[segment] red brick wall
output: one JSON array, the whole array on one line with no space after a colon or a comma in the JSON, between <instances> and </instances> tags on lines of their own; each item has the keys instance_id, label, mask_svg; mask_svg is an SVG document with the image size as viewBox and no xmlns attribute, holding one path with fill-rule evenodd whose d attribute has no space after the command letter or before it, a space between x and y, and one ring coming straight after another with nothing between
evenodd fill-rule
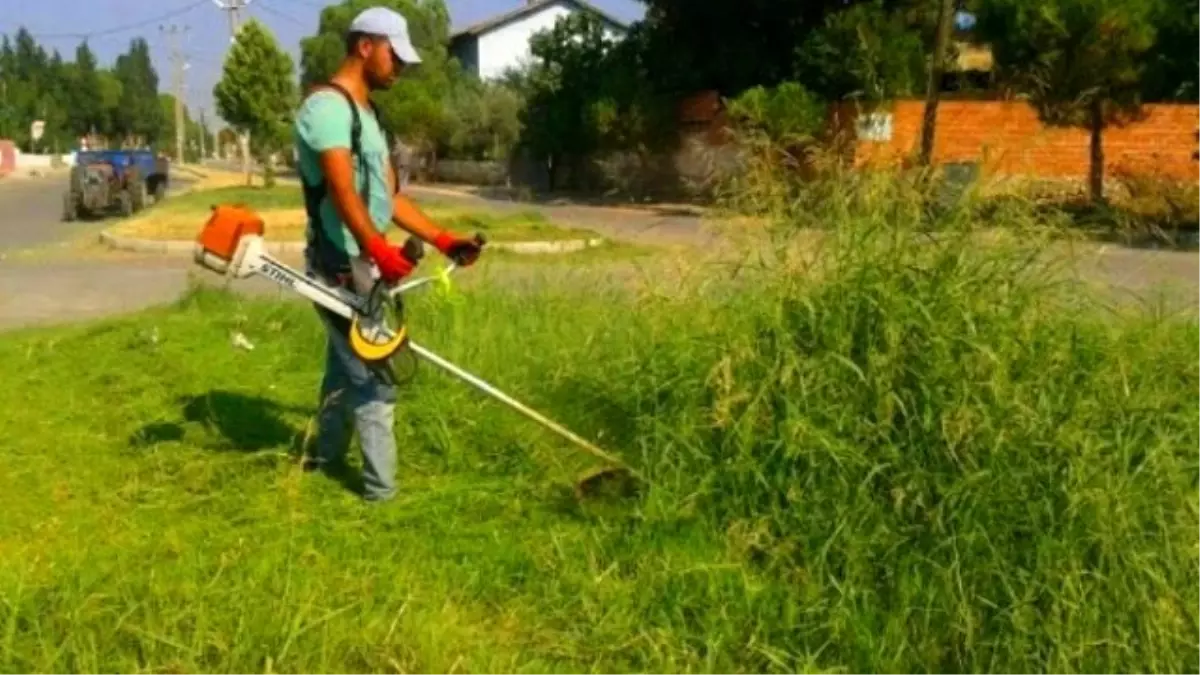
<instances>
[{"instance_id":1,"label":"red brick wall","mask_svg":"<svg viewBox=\"0 0 1200 675\"><path fill-rule=\"evenodd\" d=\"M934 163L981 161L984 172L993 175L1023 175L1050 178L1086 178L1089 166L1089 134L1085 129L1048 127L1039 121L1033 108L1022 102L992 101L944 101L939 103L934 152ZM1194 182L1200 179L1200 166L1195 157L1200 119L1200 106L1177 104L1152 104L1144 107L1143 116L1125 127L1108 127L1103 136L1106 171L1152 172L1165 176ZM898 101L892 108L892 136L889 142L858 141L855 153L858 162L901 161L918 153L924 104L920 101ZM835 116L835 126L853 125L852 119L839 119L847 110L842 107Z\"/></svg>"}]
</instances>

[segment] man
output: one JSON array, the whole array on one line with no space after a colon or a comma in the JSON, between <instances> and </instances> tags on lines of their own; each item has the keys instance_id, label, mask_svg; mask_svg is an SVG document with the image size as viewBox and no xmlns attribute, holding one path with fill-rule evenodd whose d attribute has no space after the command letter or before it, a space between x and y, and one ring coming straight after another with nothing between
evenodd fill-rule
<instances>
[{"instance_id":1,"label":"man","mask_svg":"<svg viewBox=\"0 0 1200 675\"><path fill-rule=\"evenodd\" d=\"M294 133L309 222L306 255L309 272L333 284L352 284L365 265L372 264L384 282L394 283L412 270L413 262L383 236L392 222L462 265L473 264L481 251L478 243L437 228L398 188L385 136L367 96L371 91L389 87L404 69L422 62L411 43L406 20L394 10L378 7L365 10L352 21L347 34L345 58L327 85L310 91L296 117ZM320 469L342 464L351 439L350 415L362 446L364 498L374 501L391 499L395 493L396 450L393 425L396 388L353 354L349 346L347 322L317 307L327 332L326 367L321 387L315 452L305 468Z\"/></svg>"}]
</instances>

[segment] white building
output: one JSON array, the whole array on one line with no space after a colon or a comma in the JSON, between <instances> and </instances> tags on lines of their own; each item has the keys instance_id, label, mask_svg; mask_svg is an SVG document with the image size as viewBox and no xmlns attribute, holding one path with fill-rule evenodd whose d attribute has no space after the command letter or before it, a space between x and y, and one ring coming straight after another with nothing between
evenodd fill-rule
<instances>
[{"instance_id":1,"label":"white building","mask_svg":"<svg viewBox=\"0 0 1200 675\"><path fill-rule=\"evenodd\" d=\"M530 59L530 39L539 31L551 29L559 18L578 12L589 12L601 19L611 37L623 36L627 29L626 25L583 0L526 0L524 5L466 28L453 34L450 43L451 54L459 60L465 70L484 80L500 77L510 68L519 68Z\"/></svg>"}]
</instances>

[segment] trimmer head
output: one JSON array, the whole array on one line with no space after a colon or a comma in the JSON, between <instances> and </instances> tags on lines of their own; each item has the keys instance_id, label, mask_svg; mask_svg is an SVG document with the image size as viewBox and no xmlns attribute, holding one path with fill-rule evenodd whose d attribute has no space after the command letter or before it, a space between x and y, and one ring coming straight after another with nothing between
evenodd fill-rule
<instances>
[{"instance_id":1,"label":"trimmer head","mask_svg":"<svg viewBox=\"0 0 1200 675\"><path fill-rule=\"evenodd\" d=\"M641 492L642 484L629 468L618 466L609 466L592 470L582 475L575 483L575 494L578 500L614 497L621 498L630 498L636 496Z\"/></svg>"}]
</instances>

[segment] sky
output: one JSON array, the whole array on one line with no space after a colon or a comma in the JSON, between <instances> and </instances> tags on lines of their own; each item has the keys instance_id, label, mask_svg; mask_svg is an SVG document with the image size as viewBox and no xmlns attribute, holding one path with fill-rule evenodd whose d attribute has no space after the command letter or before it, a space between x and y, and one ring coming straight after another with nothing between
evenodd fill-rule
<instances>
[{"instance_id":1,"label":"sky","mask_svg":"<svg viewBox=\"0 0 1200 675\"><path fill-rule=\"evenodd\" d=\"M228 15L219 9L215 0L0 0L0 33L13 36L22 25L48 50L58 49L66 61L73 59L75 49L84 36L102 64L111 65L116 56L127 49L131 38L141 35L149 41L161 91L171 91L172 83L169 36L160 31L160 26L177 25L188 29L181 33L180 43L190 64L185 72L185 99L194 116L197 109L204 109L209 119L216 119L211 92L219 78L222 59L230 39ZM320 9L334 0L250 0L248 8L242 11L243 20L251 15L272 30L280 44L288 50L299 68L299 39L315 33ZM452 31L517 7L526 0L445 0L451 17ZM595 6L622 20L632 21L643 17L643 6L636 0L591 0Z\"/></svg>"}]
</instances>

